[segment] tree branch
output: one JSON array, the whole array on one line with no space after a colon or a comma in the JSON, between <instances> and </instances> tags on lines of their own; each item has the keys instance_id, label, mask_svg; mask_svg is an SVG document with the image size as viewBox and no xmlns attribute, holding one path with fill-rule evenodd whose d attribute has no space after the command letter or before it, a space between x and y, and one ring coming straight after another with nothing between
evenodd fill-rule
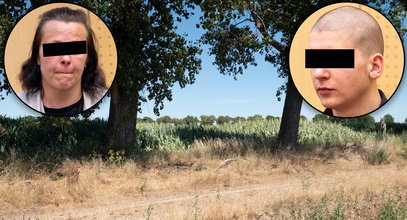
<instances>
[{"instance_id":1,"label":"tree branch","mask_svg":"<svg viewBox=\"0 0 407 220\"><path fill-rule=\"evenodd\" d=\"M264 22L263 20L255 11L251 10L250 11L251 15L254 21L256 27L260 32L264 38L268 37L271 45L280 52L282 53L286 52L287 48L288 47L281 44L281 43L274 39L269 35L267 31L267 27Z\"/></svg>"}]
</instances>

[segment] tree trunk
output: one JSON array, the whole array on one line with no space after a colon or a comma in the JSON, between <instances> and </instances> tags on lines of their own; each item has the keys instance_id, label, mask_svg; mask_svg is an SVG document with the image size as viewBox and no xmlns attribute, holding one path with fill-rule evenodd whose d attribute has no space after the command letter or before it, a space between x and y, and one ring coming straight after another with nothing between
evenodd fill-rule
<instances>
[{"instance_id":1,"label":"tree trunk","mask_svg":"<svg viewBox=\"0 0 407 220\"><path fill-rule=\"evenodd\" d=\"M105 148L103 153L106 153L110 150L118 151L121 150L125 150L125 154L128 154L135 149L136 126L138 105L138 92L131 92L127 91L123 88L119 87L118 82L120 80L115 80L110 88L111 96L109 116L108 123L107 133L105 136Z\"/></svg>"},{"instance_id":2,"label":"tree trunk","mask_svg":"<svg viewBox=\"0 0 407 220\"><path fill-rule=\"evenodd\" d=\"M297 143L299 125L300 117L302 102L302 98L296 88L290 76L288 76L287 92L281 121L279 133L277 141L277 149L281 149L285 148L289 149L298 147L298 141Z\"/></svg>"}]
</instances>

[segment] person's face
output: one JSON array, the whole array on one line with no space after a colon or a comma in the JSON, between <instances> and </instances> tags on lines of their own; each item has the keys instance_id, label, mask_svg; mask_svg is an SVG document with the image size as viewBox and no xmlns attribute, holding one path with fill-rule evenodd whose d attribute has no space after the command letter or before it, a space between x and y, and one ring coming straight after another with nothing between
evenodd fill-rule
<instances>
[{"instance_id":1,"label":"person's face","mask_svg":"<svg viewBox=\"0 0 407 220\"><path fill-rule=\"evenodd\" d=\"M320 32L311 32L309 44L310 49L354 49L355 53L355 68L317 68L311 69L311 75L314 87L321 102L321 104L327 108L342 110L342 109L355 108L359 102L358 97L366 92L369 87L370 81L368 67L368 57L363 54L363 52L354 45L349 35L339 32L324 31Z\"/></svg>"},{"instance_id":2,"label":"person's face","mask_svg":"<svg viewBox=\"0 0 407 220\"><path fill-rule=\"evenodd\" d=\"M81 80L84 69L86 65L87 54L64 55L58 56L50 56L44 57L43 54L42 44L49 43L56 43L76 41L86 41L87 37L87 32L85 27L83 24L74 22L65 22L54 20L52 20L45 23L42 30L42 36L38 61L40 66L42 77L42 85L44 89L50 88L60 90L81 89Z\"/></svg>"}]
</instances>

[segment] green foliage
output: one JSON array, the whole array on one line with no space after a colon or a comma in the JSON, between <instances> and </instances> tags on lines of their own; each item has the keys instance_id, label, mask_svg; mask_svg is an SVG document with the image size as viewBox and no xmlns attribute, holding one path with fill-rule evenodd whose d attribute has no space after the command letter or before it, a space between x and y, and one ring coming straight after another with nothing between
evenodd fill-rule
<instances>
[{"instance_id":1,"label":"green foliage","mask_svg":"<svg viewBox=\"0 0 407 220\"><path fill-rule=\"evenodd\" d=\"M323 114L317 114L313 117L312 121L314 122L323 121L329 121L329 119L327 115Z\"/></svg>"},{"instance_id":2,"label":"green foliage","mask_svg":"<svg viewBox=\"0 0 407 220\"><path fill-rule=\"evenodd\" d=\"M183 120L184 123L189 126L197 126L199 121L196 117L192 116L186 116Z\"/></svg>"},{"instance_id":3,"label":"green foliage","mask_svg":"<svg viewBox=\"0 0 407 220\"><path fill-rule=\"evenodd\" d=\"M396 192L392 193L385 191L382 193L382 200L386 202L384 204L383 206L380 210L378 217L378 219L382 220L389 219L393 220L402 219L406 219L407 217L407 205L405 205L405 203L403 207L403 196L400 193L398 189L397 188Z\"/></svg>"},{"instance_id":4,"label":"green foliage","mask_svg":"<svg viewBox=\"0 0 407 220\"><path fill-rule=\"evenodd\" d=\"M208 126L213 125L216 120L216 117L212 115L210 116L205 115L201 115L200 117L201 121L201 125L204 126Z\"/></svg>"},{"instance_id":5,"label":"green foliage","mask_svg":"<svg viewBox=\"0 0 407 220\"><path fill-rule=\"evenodd\" d=\"M346 119L340 118L330 117L329 120L347 127L351 128L356 131L375 132L378 125L377 126L373 117L369 115L365 115L365 116L354 118L344 118Z\"/></svg>"},{"instance_id":6,"label":"green foliage","mask_svg":"<svg viewBox=\"0 0 407 220\"><path fill-rule=\"evenodd\" d=\"M328 121L322 120L318 120L315 122L305 121L301 121L300 125L299 134L299 143L303 145L314 146L326 146L324 147L338 146L350 144L354 144L361 145L368 139L374 139L374 134L370 133L357 132L347 127L342 126Z\"/></svg>"},{"instance_id":7,"label":"green foliage","mask_svg":"<svg viewBox=\"0 0 407 220\"><path fill-rule=\"evenodd\" d=\"M107 162L112 164L115 165L119 165L123 163L125 159L124 157L125 153L125 151L124 150L120 151L115 151L111 150L108 152L107 161Z\"/></svg>"},{"instance_id":8,"label":"green foliage","mask_svg":"<svg viewBox=\"0 0 407 220\"><path fill-rule=\"evenodd\" d=\"M169 116L163 116L156 119L157 124L158 123L171 123L172 121L171 117Z\"/></svg>"},{"instance_id":9,"label":"green foliage","mask_svg":"<svg viewBox=\"0 0 407 220\"><path fill-rule=\"evenodd\" d=\"M341 220L346 219L402 219L406 219L407 215L406 195L401 194L397 186L392 193L385 190L380 194L375 194L369 191L365 194L364 199L352 198L344 194L343 190L335 191L333 193L325 194L320 200L315 202L308 198L302 204L297 201L289 201L288 205L289 209L287 213L280 210L273 210L273 216L270 215L271 219L294 219L298 220L303 219L312 219L316 220L323 219ZM269 213L268 209L265 213Z\"/></svg>"},{"instance_id":10,"label":"green foliage","mask_svg":"<svg viewBox=\"0 0 407 220\"><path fill-rule=\"evenodd\" d=\"M247 120L254 121L259 121L263 119L261 115L255 114L257 115L249 116Z\"/></svg>"},{"instance_id":11,"label":"green foliage","mask_svg":"<svg viewBox=\"0 0 407 220\"><path fill-rule=\"evenodd\" d=\"M394 122L394 117L392 115L388 114L387 113L384 117L384 119L387 125L389 124L393 124Z\"/></svg>"},{"instance_id":12,"label":"green foliage","mask_svg":"<svg viewBox=\"0 0 407 220\"><path fill-rule=\"evenodd\" d=\"M227 124L231 122L231 118L228 116L219 116L216 120L216 124L218 125L222 125Z\"/></svg>"},{"instance_id":13,"label":"green foliage","mask_svg":"<svg viewBox=\"0 0 407 220\"><path fill-rule=\"evenodd\" d=\"M266 120L272 120L277 119L279 118L271 115L267 115L266 118Z\"/></svg>"},{"instance_id":14,"label":"green foliage","mask_svg":"<svg viewBox=\"0 0 407 220\"><path fill-rule=\"evenodd\" d=\"M46 164L50 167L63 160L64 157L74 157L79 158L83 156L91 156L101 152L100 148L106 126L106 121L100 119L90 120L84 120L64 118L47 117L47 116L37 118L30 116L17 119L12 119L0 116L0 122L4 127L5 130L0 140L0 159L7 163L13 162L12 160L17 158L34 163L42 163ZM17 156L12 156L14 154Z\"/></svg>"},{"instance_id":15,"label":"green foliage","mask_svg":"<svg viewBox=\"0 0 407 220\"><path fill-rule=\"evenodd\" d=\"M379 165L386 164L390 163L390 154L386 152L386 150L382 148L375 148L370 152L368 153L367 158L369 163L373 165Z\"/></svg>"},{"instance_id":16,"label":"green foliage","mask_svg":"<svg viewBox=\"0 0 407 220\"><path fill-rule=\"evenodd\" d=\"M232 123L236 123L241 121L245 121L246 119L243 117L238 116L234 118L232 118Z\"/></svg>"},{"instance_id":17,"label":"green foliage","mask_svg":"<svg viewBox=\"0 0 407 220\"><path fill-rule=\"evenodd\" d=\"M307 121L308 120L306 116L302 115L300 115L300 120L304 120Z\"/></svg>"},{"instance_id":18,"label":"green foliage","mask_svg":"<svg viewBox=\"0 0 407 220\"><path fill-rule=\"evenodd\" d=\"M98 118L93 120L84 120L64 118L42 117L27 117L16 119L12 119L0 116L0 123L4 128L0 140L0 159L6 163L11 163L13 158L18 158L30 161L34 163L47 163L53 166L67 157L79 158L97 156L103 152L102 145L107 125L106 121ZM247 120L213 126L195 126L184 124L138 122L137 127L137 133L136 144L132 147L138 151L149 151L155 149L167 151L178 149L187 149L195 140L216 139L235 139L249 141L255 146L261 149L265 147L273 148L279 129L280 119L262 119L255 121ZM338 124L322 121L317 122L307 121L300 121L299 144L312 148L317 146L330 147L349 145L363 145L365 140L374 139L374 135L370 133L358 132ZM122 163L124 155L122 151L110 151L106 158L114 164Z\"/></svg>"},{"instance_id":19,"label":"green foliage","mask_svg":"<svg viewBox=\"0 0 407 220\"><path fill-rule=\"evenodd\" d=\"M140 118L142 119L137 119L138 122L151 123L155 122L154 121L152 118L145 116L147 117Z\"/></svg>"}]
</instances>

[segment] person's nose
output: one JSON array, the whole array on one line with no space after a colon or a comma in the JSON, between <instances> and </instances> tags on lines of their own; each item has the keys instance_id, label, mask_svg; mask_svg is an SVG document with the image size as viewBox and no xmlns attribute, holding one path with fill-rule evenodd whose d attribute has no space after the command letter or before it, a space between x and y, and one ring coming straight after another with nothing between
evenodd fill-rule
<instances>
[{"instance_id":1,"label":"person's nose","mask_svg":"<svg viewBox=\"0 0 407 220\"><path fill-rule=\"evenodd\" d=\"M60 61L62 65L67 65L71 63L71 59L70 55L64 55L62 56Z\"/></svg>"},{"instance_id":2,"label":"person's nose","mask_svg":"<svg viewBox=\"0 0 407 220\"><path fill-rule=\"evenodd\" d=\"M316 68L311 70L311 75L312 73L313 78L320 80L325 80L330 78L330 73L328 69L320 68Z\"/></svg>"}]
</instances>

